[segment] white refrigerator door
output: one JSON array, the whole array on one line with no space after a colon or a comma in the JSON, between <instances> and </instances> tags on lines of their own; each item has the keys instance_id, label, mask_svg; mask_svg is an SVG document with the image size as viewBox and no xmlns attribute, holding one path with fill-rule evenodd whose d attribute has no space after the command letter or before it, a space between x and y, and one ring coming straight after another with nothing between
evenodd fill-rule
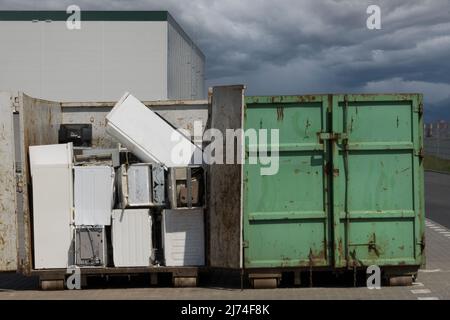
<instances>
[{"instance_id":1,"label":"white refrigerator door","mask_svg":"<svg viewBox=\"0 0 450 320\"><path fill-rule=\"evenodd\" d=\"M205 247L204 226L203 209L175 209L173 210L163 210L162 222L163 226L163 247L166 266L202 266L205 262Z\"/></svg>"},{"instance_id":2,"label":"white refrigerator door","mask_svg":"<svg viewBox=\"0 0 450 320\"><path fill-rule=\"evenodd\" d=\"M113 206L114 180L114 171L112 167L108 166L74 166L74 191L75 213L75 223L77 226L86 225L97 225L104 226L111 225L111 214Z\"/></svg>"},{"instance_id":3,"label":"white refrigerator door","mask_svg":"<svg viewBox=\"0 0 450 320\"><path fill-rule=\"evenodd\" d=\"M71 225L72 219L73 197L72 162L72 144L62 144L58 145L38 146L30 146L30 159L33 194L33 221L34 247L35 269L60 268L65 268L73 262L73 249L72 245L73 235L73 229Z\"/></svg>"},{"instance_id":4,"label":"white refrigerator door","mask_svg":"<svg viewBox=\"0 0 450 320\"><path fill-rule=\"evenodd\" d=\"M112 233L113 255L114 267L138 267L149 266L153 249L152 242L152 221L149 209L118 209L113 210L112 221Z\"/></svg>"}]
</instances>

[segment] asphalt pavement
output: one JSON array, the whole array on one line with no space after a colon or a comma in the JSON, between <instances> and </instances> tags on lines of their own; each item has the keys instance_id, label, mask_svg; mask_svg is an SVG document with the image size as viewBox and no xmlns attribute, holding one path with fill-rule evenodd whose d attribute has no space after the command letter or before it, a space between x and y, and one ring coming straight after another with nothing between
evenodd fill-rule
<instances>
[{"instance_id":1,"label":"asphalt pavement","mask_svg":"<svg viewBox=\"0 0 450 320\"><path fill-rule=\"evenodd\" d=\"M450 174L446 174L426 171L425 174L425 213L426 217L450 229Z\"/></svg>"}]
</instances>

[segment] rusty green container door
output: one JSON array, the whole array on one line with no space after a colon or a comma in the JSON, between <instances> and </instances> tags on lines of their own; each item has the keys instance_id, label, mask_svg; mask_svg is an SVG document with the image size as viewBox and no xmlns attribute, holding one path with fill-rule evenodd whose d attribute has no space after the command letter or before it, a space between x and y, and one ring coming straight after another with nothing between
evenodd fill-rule
<instances>
[{"instance_id":1,"label":"rusty green container door","mask_svg":"<svg viewBox=\"0 0 450 320\"><path fill-rule=\"evenodd\" d=\"M376 265L383 266L415 266L424 263L424 210L422 148L422 95L337 95L333 96L332 121L332 131L338 134L339 139L331 142L334 144L333 163L335 173L333 181L333 214L335 228L334 241L339 249L335 251L335 267Z\"/></svg>"},{"instance_id":2,"label":"rusty green container door","mask_svg":"<svg viewBox=\"0 0 450 320\"><path fill-rule=\"evenodd\" d=\"M326 143L320 143L317 132L325 132L327 128L328 97L319 95L299 97L245 97L244 129L269 129L267 146L269 151L275 142L270 140L270 129L279 129L279 169L276 175L261 175L261 168L268 165L249 164L248 157L251 145L247 138L245 147L243 221L244 253L244 264L245 268L275 267L318 266L331 266L330 248L331 244L330 207L327 191L329 187L325 169L330 155Z\"/></svg>"},{"instance_id":3,"label":"rusty green container door","mask_svg":"<svg viewBox=\"0 0 450 320\"><path fill-rule=\"evenodd\" d=\"M313 267L349 268L373 265L384 266L409 266L418 267L424 263L424 207L422 149L422 96L417 94L404 95L326 95L304 96L245 97L244 129L279 129L279 169L276 175L261 175L261 168L268 166L263 164L250 164L248 157L253 146L246 139L243 184L243 259L245 268ZM275 142L269 140L255 145L260 148L266 145L270 148Z\"/></svg>"}]
</instances>

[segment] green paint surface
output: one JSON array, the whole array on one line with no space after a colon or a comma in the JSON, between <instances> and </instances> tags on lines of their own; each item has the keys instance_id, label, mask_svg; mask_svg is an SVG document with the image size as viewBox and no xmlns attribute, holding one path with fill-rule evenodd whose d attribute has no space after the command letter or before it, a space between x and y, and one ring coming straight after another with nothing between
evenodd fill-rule
<instances>
[{"instance_id":1,"label":"green paint surface","mask_svg":"<svg viewBox=\"0 0 450 320\"><path fill-rule=\"evenodd\" d=\"M245 145L243 218L244 268L293 267L332 267L337 268L372 265L387 266L418 266L424 264L424 213L422 144L422 96L418 94L389 94L385 95L324 95L302 96L245 97L244 129L279 129L279 170L277 174L268 176L261 175L261 168L268 165L247 163L251 146L247 139ZM267 143L269 150L272 143L269 135Z\"/></svg>"}]
</instances>

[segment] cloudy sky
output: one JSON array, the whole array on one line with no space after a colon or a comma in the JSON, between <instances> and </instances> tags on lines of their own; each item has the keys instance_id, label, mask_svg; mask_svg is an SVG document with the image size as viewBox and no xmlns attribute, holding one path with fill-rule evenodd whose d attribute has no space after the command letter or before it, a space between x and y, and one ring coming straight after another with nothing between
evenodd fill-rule
<instances>
[{"instance_id":1,"label":"cloudy sky","mask_svg":"<svg viewBox=\"0 0 450 320\"><path fill-rule=\"evenodd\" d=\"M341 0L282 0L278 1L258 0L194 0L190 1L172 0L157 1L147 0L71 1L59 0L0 0L0 10L64 10L70 4L78 4L82 10L168 10L201 48L207 59L207 85L243 83L247 85L247 95L296 94L342 92L421 92L425 94L427 120L443 118L450 120L450 0ZM369 4L377 4L381 9L381 30L369 30L366 26L367 15L366 10Z\"/></svg>"}]
</instances>

